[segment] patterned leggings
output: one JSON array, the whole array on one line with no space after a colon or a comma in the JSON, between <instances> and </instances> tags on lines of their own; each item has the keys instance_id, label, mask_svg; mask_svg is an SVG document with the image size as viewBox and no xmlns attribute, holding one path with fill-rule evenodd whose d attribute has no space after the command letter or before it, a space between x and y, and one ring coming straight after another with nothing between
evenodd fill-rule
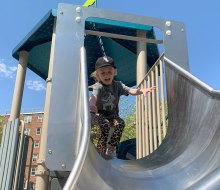
<instances>
[{"instance_id":1,"label":"patterned leggings","mask_svg":"<svg viewBox=\"0 0 220 190\"><path fill-rule=\"evenodd\" d=\"M123 130L125 126L125 122L118 116L115 117L111 119L106 119L104 115L100 114L94 114L92 120L92 125L96 125L99 126L99 135L97 147L98 151L102 153L105 153L107 148L107 144L110 145L115 147L120 141L120 139L122 135ZM113 127L113 132L110 139L108 143L107 143L108 139L108 136L110 131L110 127Z\"/></svg>"}]
</instances>

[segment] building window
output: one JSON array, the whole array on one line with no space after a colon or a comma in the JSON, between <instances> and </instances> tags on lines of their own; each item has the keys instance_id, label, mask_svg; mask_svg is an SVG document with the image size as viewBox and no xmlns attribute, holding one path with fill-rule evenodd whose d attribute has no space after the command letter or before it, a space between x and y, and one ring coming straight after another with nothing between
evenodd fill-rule
<instances>
[{"instance_id":1,"label":"building window","mask_svg":"<svg viewBox=\"0 0 220 190\"><path fill-rule=\"evenodd\" d=\"M37 120L39 122L43 122L43 114L39 114L41 115L38 115Z\"/></svg>"},{"instance_id":2,"label":"building window","mask_svg":"<svg viewBox=\"0 0 220 190\"><path fill-rule=\"evenodd\" d=\"M40 135L41 133L41 128L36 128L36 135Z\"/></svg>"},{"instance_id":3,"label":"building window","mask_svg":"<svg viewBox=\"0 0 220 190\"><path fill-rule=\"evenodd\" d=\"M25 128L24 131L25 136L26 135L30 135L30 128Z\"/></svg>"},{"instance_id":4,"label":"building window","mask_svg":"<svg viewBox=\"0 0 220 190\"><path fill-rule=\"evenodd\" d=\"M36 168L31 168L31 176L35 176L36 174Z\"/></svg>"},{"instance_id":5,"label":"building window","mask_svg":"<svg viewBox=\"0 0 220 190\"><path fill-rule=\"evenodd\" d=\"M38 141L34 141L34 148L39 148L40 144L40 142Z\"/></svg>"},{"instance_id":6,"label":"building window","mask_svg":"<svg viewBox=\"0 0 220 190\"><path fill-rule=\"evenodd\" d=\"M31 123L32 117L33 116L25 116L24 119L24 123Z\"/></svg>"},{"instance_id":7,"label":"building window","mask_svg":"<svg viewBox=\"0 0 220 190\"><path fill-rule=\"evenodd\" d=\"M34 153L32 157L32 161L37 161L38 157L38 154Z\"/></svg>"}]
</instances>

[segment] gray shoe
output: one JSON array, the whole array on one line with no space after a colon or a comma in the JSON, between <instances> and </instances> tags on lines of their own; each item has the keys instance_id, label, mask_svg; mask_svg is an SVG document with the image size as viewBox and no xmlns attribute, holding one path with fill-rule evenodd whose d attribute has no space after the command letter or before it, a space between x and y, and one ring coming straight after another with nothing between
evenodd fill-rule
<instances>
[{"instance_id":1,"label":"gray shoe","mask_svg":"<svg viewBox=\"0 0 220 190\"><path fill-rule=\"evenodd\" d=\"M109 160L113 159L113 157L104 153L99 153L105 160Z\"/></svg>"},{"instance_id":2,"label":"gray shoe","mask_svg":"<svg viewBox=\"0 0 220 190\"><path fill-rule=\"evenodd\" d=\"M115 147L113 146L108 146L108 147L106 151L106 155L107 155L113 158L113 157L117 156L115 154Z\"/></svg>"}]
</instances>

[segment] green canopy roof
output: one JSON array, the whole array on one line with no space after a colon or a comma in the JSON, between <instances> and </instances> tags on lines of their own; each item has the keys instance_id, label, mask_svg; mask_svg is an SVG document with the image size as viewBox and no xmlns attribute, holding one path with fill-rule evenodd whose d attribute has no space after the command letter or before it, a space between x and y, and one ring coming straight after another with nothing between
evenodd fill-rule
<instances>
[{"instance_id":1,"label":"green canopy roof","mask_svg":"<svg viewBox=\"0 0 220 190\"><path fill-rule=\"evenodd\" d=\"M29 52L28 68L44 79L48 78L47 77L49 61L51 44L53 29L54 21L57 14L57 10L51 9L45 16L33 29L13 50L13 57L19 60L19 53L22 49ZM135 85L136 81L136 61L136 42L132 41L125 40L112 38L102 37L103 42L105 51L107 55L111 55L114 59L118 70L120 74L115 79L122 80L126 84L130 86ZM85 25L85 29L124 35L136 36L137 30L146 30L146 37L150 39L155 39L154 31L152 26L148 26L123 22L97 18L87 18ZM94 70L94 66L96 59L102 55L100 44L97 36L90 35L86 35L85 38L84 45L86 49L87 54L88 72L89 76ZM147 44L147 63L148 67L151 67L159 57L158 49L156 44ZM89 77L89 84L94 83L93 79ZM129 66L126 66L126 62L130 62ZM123 55L123 62L120 61Z\"/></svg>"}]
</instances>

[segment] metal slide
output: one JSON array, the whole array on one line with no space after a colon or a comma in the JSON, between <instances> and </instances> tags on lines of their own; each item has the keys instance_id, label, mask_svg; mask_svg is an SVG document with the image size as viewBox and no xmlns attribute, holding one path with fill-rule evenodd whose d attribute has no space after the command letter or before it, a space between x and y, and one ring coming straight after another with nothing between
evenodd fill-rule
<instances>
[{"instance_id":1,"label":"metal slide","mask_svg":"<svg viewBox=\"0 0 220 190\"><path fill-rule=\"evenodd\" d=\"M220 98L220 91L216 91L200 81L192 75L181 68L165 57L166 69L166 79L169 113L169 127L166 137L159 148L148 157L138 160L133 160L127 161L115 159L107 161L100 157L90 142L88 153L80 175L77 184L78 189L83 190L106 190L111 189L120 190L124 189L129 190L139 189L148 190L171 190L194 189L200 189L207 190L220 189Z\"/></svg>"}]
</instances>

